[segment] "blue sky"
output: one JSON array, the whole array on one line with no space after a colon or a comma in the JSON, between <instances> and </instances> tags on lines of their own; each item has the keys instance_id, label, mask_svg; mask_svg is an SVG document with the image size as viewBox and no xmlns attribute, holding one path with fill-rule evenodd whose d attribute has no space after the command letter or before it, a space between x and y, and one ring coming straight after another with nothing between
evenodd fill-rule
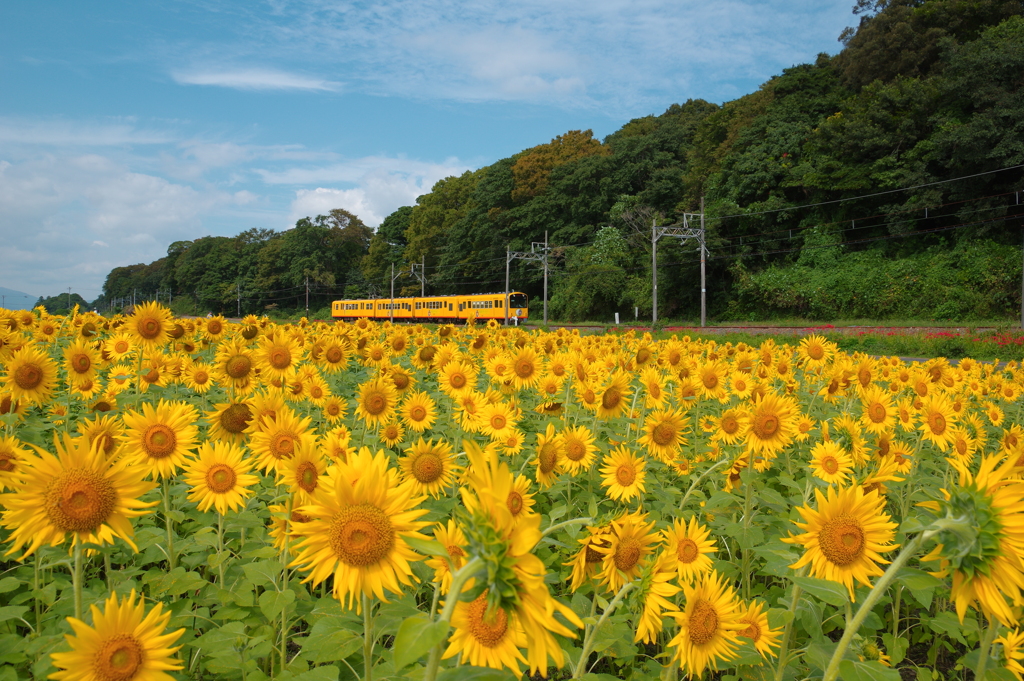
<instances>
[{"instance_id":1,"label":"blue sky","mask_svg":"<svg viewBox=\"0 0 1024 681\"><path fill-rule=\"evenodd\" d=\"M744 95L786 67L839 51L838 34L854 22L851 0L576 0L364 2L297 1L74 1L4 2L0 21L0 286L50 296L71 288L90 301L100 294L105 275L114 267L156 260L172 241L233 234L255 227L285 230L302 217L345 207L373 227L399 206L411 204L441 178L484 166L573 129L591 129L601 139L634 117L660 113L673 103L696 97L719 103Z\"/></svg>"}]
</instances>

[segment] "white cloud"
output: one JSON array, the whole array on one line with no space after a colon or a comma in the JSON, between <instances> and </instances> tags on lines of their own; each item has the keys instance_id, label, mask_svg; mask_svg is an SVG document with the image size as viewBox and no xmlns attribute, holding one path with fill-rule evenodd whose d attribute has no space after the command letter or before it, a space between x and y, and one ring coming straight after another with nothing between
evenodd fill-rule
<instances>
[{"instance_id":1,"label":"white cloud","mask_svg":"<svg viewBox=\"0 0 1024 681\"><path fill-rule=\"evenodd\" d=\"M304 217L325 214L335 208L343 208L358 216L369 226L376 227L391 213L401 206L414 204L417 197L427 193L438 180L464 172L468 168L453 162L449 165L410 162L399 159L382 159L378 165L373 165L369 159L362 159L350 165L285 174L290 178L315 177L319 171L322 177L332 177L343 182L354 182L357 187L344 189L321 187L297 190L290 207L289 225Z\"/></svg>"},{"instance_id":2,"label":"white cloud","mask_svg":"<svg viewBox=\"0 0 1024 681\"><path fill-rule=\"evenodd\" d=\"M86 121L58 119L40 120L0 117L0 143L11 145L38 145L58 147L76 146L81 147L102 147L132 145L153 145L166 144L174 140L174 135L166 131L150 129L140 129L132 119L126 118L104 121Z\"/></svg>"},{"instance_id":3,"label":"white cloud","mask_svg":"<svg viewBox=\"0 0 1024 681\"><path fill-rule=\"evenodd\" d=\"M340 83L283 71L268 69L243 69L239 70L209 70L177 71L170 74L178 84L214 86L245 90L292 90L337 91L342 87Z\"/></svg>"}]
</instances>

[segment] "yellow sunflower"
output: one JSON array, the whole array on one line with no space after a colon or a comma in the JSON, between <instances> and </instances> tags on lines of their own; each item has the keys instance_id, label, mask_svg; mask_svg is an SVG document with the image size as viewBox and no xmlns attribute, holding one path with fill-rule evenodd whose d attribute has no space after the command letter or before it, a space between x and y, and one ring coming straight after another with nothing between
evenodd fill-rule
<instances>
[{"instance_id":1,"label":"yellow sunflower","mask_svg":"<svg viewBox=\"0 0 1024 681\"><path fill-rule=\"evenodd\" d=\"M704 575L694 584L683 584L685 602L684 611L666 613L673 616L679 628L678 632L668 645L674 649L673 658L688 676L700 676L707 668L717 670L720 664L727 664L736 657L739 633L746 627L741 620L741 607L733 588L727 584L721 576L713 571Z\"/></svg>"},{"instance_id":2,"label":"yellow sunflower","mask_svg":"<svg viewBox=\"0 0 1024 681\"><path fill-rule=\"evenodd\" d=\"M716 417L712 417L711 437L712 441L728 444L734 444L739 441L747 430L749 422L749 417L746 411L740 408L729 408Z\"/></svg>"},{"instance_id":3,"label":"yellow sunflower","mask_svg":"<svg viewBox=\"0 0 1024 681\"><path fill-rule=\"evenodd\" d=\"M598 449L595 443L597 439L586 426L577 426L575 427L567 427L561 431L564 456L563 466L574 476L582 471L589 470L595 460Z\"/></svg>"},{"instance_id":4,"label":"yellow sunflower","mask_svg":"<svg viewBox=\"0 0 1024 681\"><path fill-rule=\"evenodd\" d=\"M543 373L542 361L531 347L527 346L520 349L512 359L511 366L511 375L514 387L521 390L531 388L537 383Z\"/></svg>"},{"instance_id":5,"label":"yellow sunflower","mask_svg":"<svg viewBox=\"0 0 1024 681\"><path fill-rule=\"evenodd\" d=\"M187 455L197 445L198 429L195 423L198 417L195 409L186 403L160 400L155 408L152 404L143 404L141 413L134 411L125 412L123 419L127 428L122 437L127 455L134 464L141 466L161 479L172 478L184 463Z\"/></svg>"},{"instance_id":6,"label":"yellow sunflower","mask_svg":"<svg viewBox=\"0 0 1024 681\"><path fill-rule=\"evenodd\" d=\"M935 444L943 451L948 450L951 442L951 429L955 424L955 419L949 399L944 393L934 392L923 399L923 403L919 412L920 422L918 428L925 439Z\"/></svg>"},{"instance_id":7,"label":"yellow sunflower","mask_svg":"<svg viewBox=\"0 0 1024 681\"><path fill-rule=\"evenodd\" d=\"M56 455L33 446L38 454L26 457L18 475L16 491L0 495L0 503L6 510L1 524L11 529L8 539L13 544L5 555L9 555L28 545L23 558L34 553L41 545L56 546L64 541L68 532L73 535L73 544L112 544L115 536L121 537L135 550L132 525L129 519L143 515L157 502L141 502L140 497L155 487L157 483L143 480L147 471L139 466L133 466L125 456L108 462L97 442L90 446L86 438L73 438L65 433L63 439L54 436Z\"/></svg>"},{"instance_id":8,"label":"yellow sunflower","mask_svg":"<svg viewBox=\"0 0 1024 681\"><path fill-rule=\"evenodd\" d=\"M505 440L516 428L517 420L513 408L505 402L497 402L479 405L477 424L480 431L495 441Z\"/></svg>"},{"instance_id":9,"label":"yellow sunflower","mask_svg":"<svg viewBox=\"0 0 1024 681\"><path fill-rule=\"evenodd\" d=\"M322 448L313 438L304 438L299 441L292 457L283 461L278 469L281 475L280 483L288 488L296 501L295 505L300 506L313 502L316 490L323 482L327 464Z\"/></svg>"},{"instance_id":10,"label":"yellow sunflower","mask_svg":"<svg viewBox=\"0 0 1024 681\"><path fill-rule=\"evenodd\" d=\"M602 478L601 485L606 488L606 494L609 498L625 503L645 493L646 461L643 457L635 455L629 448L621 445L604 457L602 467L600 471Z\"/></svg>"},{"instance_id":11,"label":"yellow sunflower","mask_svg":"<svg viewBox=\"0 0 1024 681\"><path fill-rule=\"evenodd\" d=\"M112 593L106 601L102 612L96 605L90 606L93 623L92 627L73 617L66 618L74 633L65 637L72 651L51 653L53 664L60 670L48 677L57 681L171 681L175 678L165 672L181 670L184 665L173 657L181 646L171 646L185 632L184 628L165 634L172 613L163 611L163 603L158 602L147 614L143 599L137 598L134 588L131 592L124 600Z\"/></svg>"},{"instance_id":12,"label":"yellow sunflower","mask_svg":"<svg viewBox=\"0 0 1024 681\"><path fill-rule=\"evenodd\" d=\"M800 409L791 397L768 393L761 398L754 400L746 433L746 443L753 452L767 458L772 457L792 442L796 432L796 420L800 414Z\"/></svg>"},{"instance_id":13,"label":"yellow sunflower","mask_svg":"<svg viewBox=\"0 0 1024 681\"><path fill-rule=\"evenodd\" d=\"M426 392L414 391L407 396L398 410L404 424L417 433L421 433L432 427L436 418L435 403Z\"/></svg>"},{"instance_id":14,"label":"yellow sunflower","mask_svg":"<svg viewBox=\"0 0 1024 681\"><path fill-rule=\"evenodd\" d=\"M356 415L366 423L367 427L376 426L389 420L394 415L397 402L397 392L392 383L388 381L379 379L373 379L359 385L359 396L356 408Z\"/></svg>"},{"instance_id":15,"label":"yellow sunflower","mask_svg":"<svg viewBox=\"0 0 1024 681\"><path fill-rule=\"evenodd\" d=\"M253 419L253 414L249 405L243 402L230 402L215 405L214 410L206 413L205 418L210 427L208 433L210 439L227 441L235 444L239 444L245 441L247 429Z\"/></svg>"},{"instance_id":16,"label":"yellow sunflower","mask_svg":"<svg viewBox=\"0 0 1024 681\"><path fill-rule=\"evenodd\" d=\"M94 349L93 344L86 339L80 337L66 347L63 352L65 360L64 366L68 382L72 384L88 379L94 379L97 373L98 365L102 362L99 353Z\"/></svg>"},{"instance_id":17,"label":"yellow sunflower","mask_svg":"<svg viewBox=\"0 0 1024 681\"><path fill-rule=\"evenodd\" d=\"M22 442L13 436L0 435L0 492L8 488L13 489L14 484L26 458L30 456L30 452L21 446Z\"/></svg>"},{"instance_id":18,"label":"yellow sunflower","mask_svg":"<svg viewBox=\"0 0 1024 681\"><path fill-rule=\"evenodd\" d=\"M213 506L221 516L244 507L246 498L253 494L253 488L260 480L251 473L251 465L244 457L244 450L239 446L223 441L203 442L199 448L195 459L190 460L185 466L184 479L189 486L188 499L197 504L199 511L206 512Z\"/></svg>"},{"instance_id":19,"label":"yellow sunflower","mask_svg":"<svg viewBox=\"0 0 1024 681\"><path fill-rule=\"evenodd\" d=\"M743 610L739 619L740 623L745 625L744 629L739 632L739 636L750 639L757 651L765 658L776 656L773 649L780 647L779 639L782 633L779 629L771 629L764 603L760 601L751 601Z\"/></svg>"},{"instance_id":20,"label":"yellow sunflower","mask_svg":"<svg viewBox=\"0 0 1024 681\"><path fill-rule=\"evenodd\" d=\"M174 324L171 313L168 309L154 302L147 302L136 306L134 313L128 319L126 323L127 330L132 336L135 343L147 351L153 351L165 345L170 339L170 331Z\"/></svg>"},{"instance_id":21,"label":"yellow sunflower","mask_svg":"<svg viewBox=\"0 0 1024 681\"><path fill-rule=\"evenodd\" d=\"M434 581L439 583L441 595L448 594L451 585L452 573L459 570L466 563L467 540L463 532L458 526L454 519L449 519L446 525L439 521L434 527L434 539L445 548L448 557L434 556L426 560L424 564L434 569Z\"/></svg>"},{"instance_id":22,"label":"yellow sunflower","mask_svg":"<svg viewBox=\"0 0 1024 681\"><path fill-rule=\"evenodd\" d=\"M619 417L629 408L628 397L631 392L628 375L619 370L613 374L603 389L597 392L597 399L595 405L597 416L601 419L611 419Z\"/></svg>"},{"instance_id":23,"label":"yellow sunflower","mask_svg":"<svg viewBox=\"0 0 1024 681\"><path fill-rule=\"evenodd\" d=\"M57 365L42 349L26 345L14 352L6 364L7 374L4 380L8 392L12 400L26 404L46 404L57 381L58 373Z\"/></svg>"},{"instance_id":24,"label":"yellow sunflower","mask_svg":"<svg viewBox=\"0 0 1024 681\"><path fill-rule=\"evenodd\" d=\"M508 668L518 676L522 675L521 664L528 662L519 649L528 646L525 632L516 612L499 606L494 608L488 607L488 594L486 590L471 602L460 601L456 604L451 620L454 631L451 636L448 647L442 657L446 659L461 653L471 666L499 669Z\"/></svg>"},{"instance_id":25,"label":"yellow sunflower","mask_svg":"<svg viewBox=\"0 0 1024 681\"><path fill-rule=\"evenodd\" d=\"M261 338L259 347L255 353L255 359L261 375L267 381L274 379L282 380L301 363L304 353L302 346L295 338L283 331L279 330L272 334Z\"/></svg>"},{"instance_id":26,"label":"yellow sunflower","mask_svg":"<svg viewBox=\"0 0 1024 681\"><path fill-rule=\"evenodd\" d=\"M553 484L562 468L564 457L564 442L560 434L556 432L553 424L549 423L544 433L537 433L537 441L536 448L537 458L531 462L537 466L536 480L542 489L547 489Z\"/></svg>"},{"instance_id":27,"label":"yellow sunflower","mask_svg":"<svg viewBox=\"0 0 1024 681\"><path fill-rule=\"evenodd\" d=\"M870 577L884 574L877 564L889 563L880 555L898 548L897 544L892 544L897 526L884 511L885 499L875 491L865 493L859 484L844 489L828 488L827 495L816 489L817 510L806 506L796 508L806 522L794 524L804 532L798 535L782 538L784 542L801 545L805 548L805 554L790 568L797 569L809 564L813 576L842 584L847 587L851 600L855 600L854 581L871 587Z\"/></svg>"},{"instance_id":28,"label":"yellow sunflower","mask_svg":"<svg viewBox=\"0 0 1024 681\"><path fill-rule=\"evenodd\" d=\"M798 348L798 353L803 362L805 367L812 369L821 367L827 363L836 352L838 346L821 336L813 334L802 339Z\"/></svg>"},{"instance_id":29,"label":"yellow sunflower","mask_svg":"<svg viewBox=\"0 0 1024 681\"><path fill-rule=\"evenodd\" d=\"M830 484L842 485L852 473L853 467L853 460L838 443L831 441L825 441L815 444L811 451L812 459L810 463L812 474L816 477Z\"/></svg>"},{"instance_id":30,"label":"yellow sunflower","mask_svg":"<svg viewBox=\"0 0 1024 681\"><path fill-rule=\"evenodd\" d=\"M101 451L107 458L111 458L115 453L124 431L124 426L121 419L113 415L104 415L79 421L76 427L80 435L86 438L91 446L98 441Z\"/></svg>"},{"instance_id":31,"label":"yellow sunflower","mask_svg":"<svg viewBox=\"0 0 1024 681\"><path fill-rule=\"evenodd\" d=\"M586 536L577 540L582 546L569 562L563 564L567 566L572 566L570 581L570 588L574 593L588 580L593 578L601 569L604 559L604 553L600 549L607 549L609 546L610 526L590 526Z\"/></svg>"},{"instance_id":32,"label":"yellow sunflower","mask_svg":"<svg viewBox=\"0 0 1024 681\"><path fill-rule=\"evenodd\" d=\"M404 441L405 434L405 430L399 421L389 421L381 426L378 432L378 440L389 448L395 448Z\"/></svg>"},{"instance_id":33,"label":"yellow sunflower","mask_svg":"<svg viewBox=\"0 0 1024 681\"><path fill-rule=\"evenodd\" d=\"M862 392L861 400L864 408L861 422L865 429L874 434L880 434L887 431L891 431L895 426L896 409L890 393L882 387L875 385L871 385Z\"/></svg>"},{"instance_id":34,"label":"yellow sunflower","mask_svg":"<svg viewBox=\"0 0 1024 681\"><path fill-rule=\"evenodd\" d=\"M610 532L605 546L594 545L593 549L603 554L601 576L602 582L612 594L617 592L625 582L637 578L646 565L648 556L654 551L653 545L661 538L654 531L654 521L647 522L647 514L637 511L626 514L611 522Z\"/></svg>"},{"instance_id":35,"label":"yellow sunflower","mask_svg":"<svg viewBox=\"0 0 1024 681\"><path fill-rule=\"evenodd\" d=\"M1018 681L1024 681L1024 633L1015 627L1014 629L995 639L994 643L1001 645L1003 653L1003 666L1015 676Z\"/></svg>"},{"instance_id":36,"label":"yellow sunflower","mask_svg":"<svg viewBox=\"0 0 1024 681\"><path fill-rule=\"evenodd\" d=\"M461 472L461 468L455 465L451 445L444 441L424 440L421 436L405 453L400 462L403 480L411 484L416 494L428 494L436 498L442 496L444 489L450 486Z\"/></svg>"},{"instance_id":37,"label":"yellow sunflower","mask_svg":"<svg viewBox=\"0 0 1024 681\"><path fill-rule=\"evenodd\" d=\"M639 443L645 447L650 454L667 463L675 459L680 450L688 441L683 435L689 430L687 419L680 410L664 409L653 412L645 419L644 428L645 434L639 438Z\"/></svg>"},{"instance_id":38,"label":"yellow sunflower","mask_svg":"<svg viewBox=\"0 0 1024 681\"><path fill-rule=\"evenodd\" d=\"M710 537L710 529L698 523L696 516L692 516L688 523L680 519L675 519L671 528L664 531L666 545L665 552L672 560L671 566L678 576L680 583L695 581L700 575L710 572L713 568L712 559L716 549L715 540Z\"/></svg>"},{"instance_id":39,"label":"yellow sunflower","mask_svg":"<svg viewBox=\"0 0 1024 681\"><path fill-rule=\"evenodd\" d=\"M274 419L264 415L259 429L251 435L249 446L257 458L256 465L265 472L281 473L284 462L289 459L302 447L311 447L315 441L315 435L310 429L311 421L310 417L301 417L288 408L283 408Z\"/></svg>"},{"instance_id":40,"label":"yellow sunflower","mask_svg":"<svg viewBox=\"0 0 1024 681\"><path fill-rule=\"evenodd\" d=\"M663 552L645 569L641 577L636 597L642 608L634 638L634 642L654 643L664 624L663 611L675 610L675 604L669 600L682 590L670 581L677 575L672 563L673 559L667 552Z\"/></svg>"},{"instance_id":41,"label":"yellow sunflower","mask_svg":"<svg viewBox=\"0 0 1024 681\"><path fill-rule=\"evenodd\" d=\"M295 548L298 555L291 565L309 573L303 581L318 585L333 574L333 595L349 608L363 596L387 600L386 593L401 593L402 585L411 585L413 576L409 563L422 559L405 541L406 537L424 540L430 539L418 531L429 524L418 520L428 510L417 508L425 498L416 494L413 482L399 483L397 471L388 467L387 455L383 450L374 455L366 447L333 466L339 473L328 478L332 484L319 486L315 502L297 509L311 519L295 531L300 540Z\"/></svg>"}]
</instances>

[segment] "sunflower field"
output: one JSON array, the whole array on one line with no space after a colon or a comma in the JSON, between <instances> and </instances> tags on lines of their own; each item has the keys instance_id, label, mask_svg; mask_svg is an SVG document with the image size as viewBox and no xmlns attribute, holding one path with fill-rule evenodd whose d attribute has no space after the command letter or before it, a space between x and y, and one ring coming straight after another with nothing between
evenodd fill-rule
<instances>
[{"instance_id":1,"label":"sunflower field","mask_svg":"<svg viewBox=\"0 0 1024 681\"><path fill-rule=\"evenodd\" d=\"M0 680L118 681L171 679L496 681L522 678L783 680L1024 679L1024 429L1020 424L1024 368L1015 363L933 360L917 362L842 352L822 336L756 345L635 333L589 336L494 326L461 328L266 320L182 319L149 302L126 316L0 312Z\"/></svg>"}]
</instances>

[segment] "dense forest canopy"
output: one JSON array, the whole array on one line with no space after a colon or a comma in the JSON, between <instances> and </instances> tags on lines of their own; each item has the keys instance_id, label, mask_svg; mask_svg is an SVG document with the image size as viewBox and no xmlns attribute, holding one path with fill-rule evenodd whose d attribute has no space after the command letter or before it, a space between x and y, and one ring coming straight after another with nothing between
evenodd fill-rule
<instances>
[{"instance_id":1,"label":"dense forest canopy","mask_svg":"<svg viewBox=\"0 0 1024 681\"><path fill-rule=\"evenodd\" d=\"M420 282L408 274L413 264L425 266L428 294L503 290L507 250L528 251L548 235L552 315L562 320L609 319L614 311L651 311L651 221L672 225L704 204L708 259L708 304L711 317L755 319L795 315L814 318L851 317L1008 318L1020 309L1024 120L1024 3L998 0L858 0L859 25L843 34L841 53L787 69L748 95L721 105L691 99L662 113L633 120L601 141L589 131L571 131L484 168L441 180L413 206L400 207L373 232L345 209L302 220L284 233L255 229L232 238L212 237L172 244L165 259L111 271L98 305L111 305L143 290L150 299L158 290L200 308L225 312L304 308L308 290L311 308L323 307L332 297L388 296L394 264L396 293L419 293ZM660 315L693 320L699 313L699 261L695 244L666 238L658 242ZM516 260L512 264L512 287L540 297L543 271L535 263Z\"/></svg>"}]
</instances>

